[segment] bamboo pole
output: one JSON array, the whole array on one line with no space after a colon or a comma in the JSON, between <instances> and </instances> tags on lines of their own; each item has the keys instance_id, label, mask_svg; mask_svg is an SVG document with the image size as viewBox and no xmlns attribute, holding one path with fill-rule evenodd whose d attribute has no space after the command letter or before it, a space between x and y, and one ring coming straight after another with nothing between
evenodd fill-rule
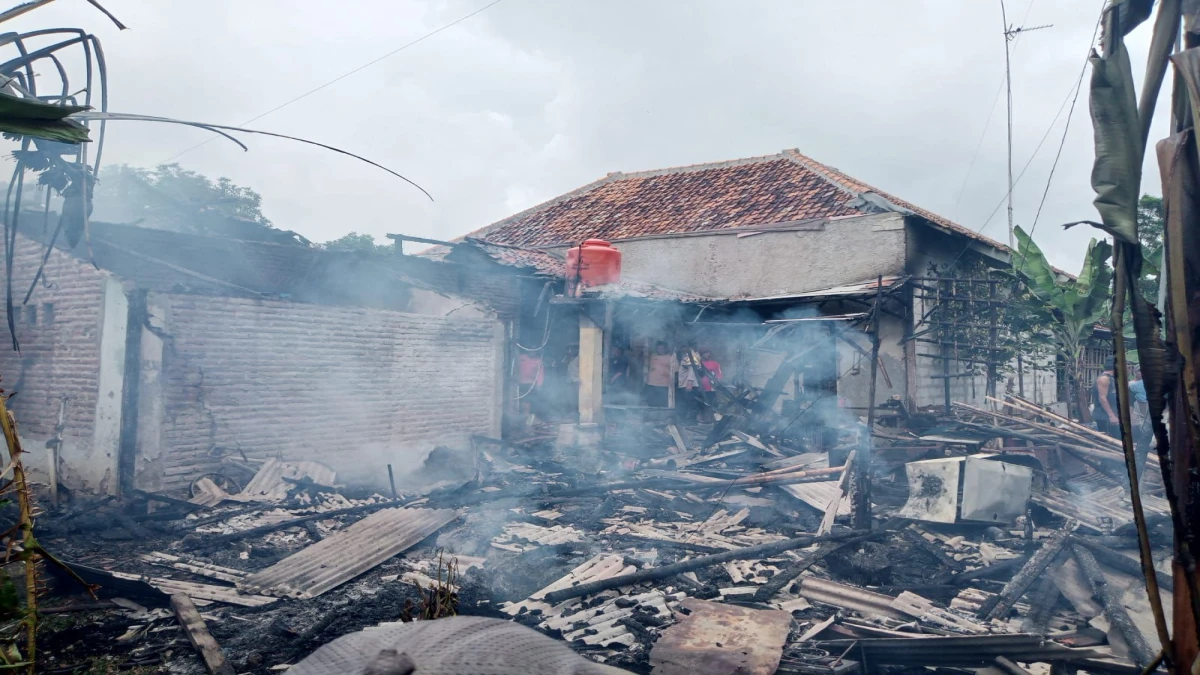
<instances>
[{"instance_id":1,"label":"bamboo pole","mask_svg":"<svg viewBox=\"0 0 1200 675\"><path fill-rule=\"evenodd\" d=\"M7 407L7 397L0 391L0 421L13 470L12 486L16 493L16 498L19 508L18 529L21 533L22 549L19 555L23 563L26 588L26 608L23 620L26 628L26 648L25 659L28 673L33 674L36 666L37 600L38 586L37 582L35 550L38 546L33 533L33 506L31 493L26 477L21 458L23 451L17 431L16 421Z\"/></svg>"}]
</instances>

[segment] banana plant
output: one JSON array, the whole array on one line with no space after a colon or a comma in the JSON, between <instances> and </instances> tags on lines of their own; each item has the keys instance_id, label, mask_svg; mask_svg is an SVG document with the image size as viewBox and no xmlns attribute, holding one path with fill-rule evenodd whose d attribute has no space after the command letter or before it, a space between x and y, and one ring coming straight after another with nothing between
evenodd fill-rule
<instances>
[{"instance_id":1,"label":"banana plant","mask_svg":"<svg viewBox=\"0 0 1200 675\"><path fill-rule=\"evenodd\" d=\"M1055 347L1064 364L1068 381L1066 389L1073 398L1069 404L1084 416L1085 386L1080 377L1084 347L1094 328L1108 313L1110 304L1110 287L1113 272L1108 263L1112 253L1112 247L1107 241L1092 239L1089 243L1079 275L1074 280L1059 273L1051 266L1040 248L1024 230L1018 226L1013 230L1018 244L1015 272L1035 302L1033 309L1044 317L1043 325L1055 338Z\"/></svg>"}]
</instances>

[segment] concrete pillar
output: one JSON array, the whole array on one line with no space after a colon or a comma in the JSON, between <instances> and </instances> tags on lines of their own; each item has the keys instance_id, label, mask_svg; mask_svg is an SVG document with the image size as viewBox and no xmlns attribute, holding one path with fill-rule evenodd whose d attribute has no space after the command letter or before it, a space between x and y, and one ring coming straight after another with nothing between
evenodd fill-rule
<instances>
[{"instance_id":1,"label":"concrete pillar","mask_svg":"<svg viewBox=\"0 0 1200 675\"><path fill-rule=\"evenodd\" d=\"M579 315L580 324L579 345L579 424L598 424L603 422L602 398L604 379L604 329L596 323L582 310Z\"/></svg>"},{"instance_id":2,"label":"concrete pillar","mask_svg":"<svg viewBox=\"0 0 1200 675\"><path fill-rule=\"evenodd\" d=\"M90 455L80 460L78 470L86 482L85 490L114 495L119 494L119 459L126 350L126 335L128 320L128 300L121 283L114 278L108 276L105 281L100 339L99 386L95 415L93 443Z\"/></svg>"},{"instance_id":3,"label":"concrete pillar","mask_svg":"<svg viewBox=\"0 0 1200 675\"><path fill-rule=\"evenodd\" d=\"M162 489L165 453L163 428L164 412L164 398L163 365L164 343L163 337L167 334L167 313L166 302L160 295L149 293L146 302L146 325L142 327L138 395L137 400L138 406L135 455L133 459L133 486L144 490L157 491Z\"/></svg>"}]
</instances>

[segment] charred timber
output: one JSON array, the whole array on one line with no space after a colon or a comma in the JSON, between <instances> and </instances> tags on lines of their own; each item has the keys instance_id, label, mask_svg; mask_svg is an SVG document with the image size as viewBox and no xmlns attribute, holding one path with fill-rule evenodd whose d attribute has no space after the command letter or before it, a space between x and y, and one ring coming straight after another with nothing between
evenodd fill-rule
<instances>
[{"instance_id":1,"label":"charred timber","mask_svg":"<svg viewBox=\"0 0 1200 675\"><path fill-rule=\"evenodd\" d=\"M1069 522L1067 527L1053 535L1028 561L1022 568L1005 586L999 594L990 598L980 609L979 618L989 621L1005 615L1026 592L1063 550L1073 529L1073 523Z\"/></svg>"},{"instance_id":2,"label":"charred timber","mask_svg":"<svg viewBox=\"0 0 1200 675\"><path fill-rule=\"evenodd\" d=\"M1117 552L1096 542L1093 538L1080 537L1075 543L1080 544L1088 548L1099 562L1125 574L1138 578L1143 577L1143 571L1139 561ZM1174 582L1173 577L1155 569L1156 575L1159 585L1169 591L1174 591Z\"/></svg>"},{"instance_id":3,"label":"charred timber","mask_svg":"<svg viewBox=\"0 0 1200 675\"><path fill-rule=\"evenodd\" d=\"M1145 666L1156 658L1156 652L1151 649L1144 636L1134 623L1121 601L1116 591L1107 581L1095 557L1089 549L1083 545L1075 544L1071 550L1076 561L1079 565L1093 592L1093 596L1101 605L1104 614L1112 626L1120 632L1129 648L1134 661L1140 666Z\"/></svg>"},{"instance_id":4,"label":"charred timber","mask_svg":"<svg viewBox=\"0 0 1200 675\"><path fill-rule=\"evenodd\" d=\"M660 580L687 572L731 561L776 555L785 551L809 546L815 543L826 541L842 541L855 538L869 533L861 531L849 531L832 535L801 537L738 549L635 572L606 579L581 584L546 594L545 599L548 603L555 604L570 599L611 589L643 582Z\"/></svg>"}]
</instances>

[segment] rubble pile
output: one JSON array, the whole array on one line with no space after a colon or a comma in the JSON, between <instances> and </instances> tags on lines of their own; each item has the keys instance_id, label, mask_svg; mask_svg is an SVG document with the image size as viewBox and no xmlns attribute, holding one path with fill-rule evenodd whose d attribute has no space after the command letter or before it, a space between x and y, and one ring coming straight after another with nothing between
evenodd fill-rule
<instances>
[{"instance_id":1,"label":"rubble pile","mask_svg":"<svg viewBox=\"0 0 1200 675\"><path fill-rule=\"evenodd\" d=\"M551 429L530 428L526 440L477 439L470 450L441 452L382 494L339 486L333 472L318 463L275 459L241 466L246 475L197 479L188 498L145 492L66 507L42 519L43 540L97 591L97 601L80 596L72 581L58 578L48 608L55 623L75 622L46 640L52 670L69 671L98 653L120 653L119 668L154 665L247 673L279 672L336 637L388 622L430 620L456 613L510 619L562 641L589 658L637 673L837 673L917 666L1044 672L1053 663L1095 672L1134 673L1160 651L1150 616L1116 441L1023 402L1008 398L992 410L966 408L911 429L902 424L845 430L832 450L816 452L750 415L719 415L712 425L628 421L599 448L566 447ZM871 527L852 528L855 458L869 441L872 447ZM1169 540L1153 529L1159 583L1170 592ZM1154 523L1166 519L1165 506L1155 501L1147 468L1146 513Z\"/></svg>"}]
</instances>

